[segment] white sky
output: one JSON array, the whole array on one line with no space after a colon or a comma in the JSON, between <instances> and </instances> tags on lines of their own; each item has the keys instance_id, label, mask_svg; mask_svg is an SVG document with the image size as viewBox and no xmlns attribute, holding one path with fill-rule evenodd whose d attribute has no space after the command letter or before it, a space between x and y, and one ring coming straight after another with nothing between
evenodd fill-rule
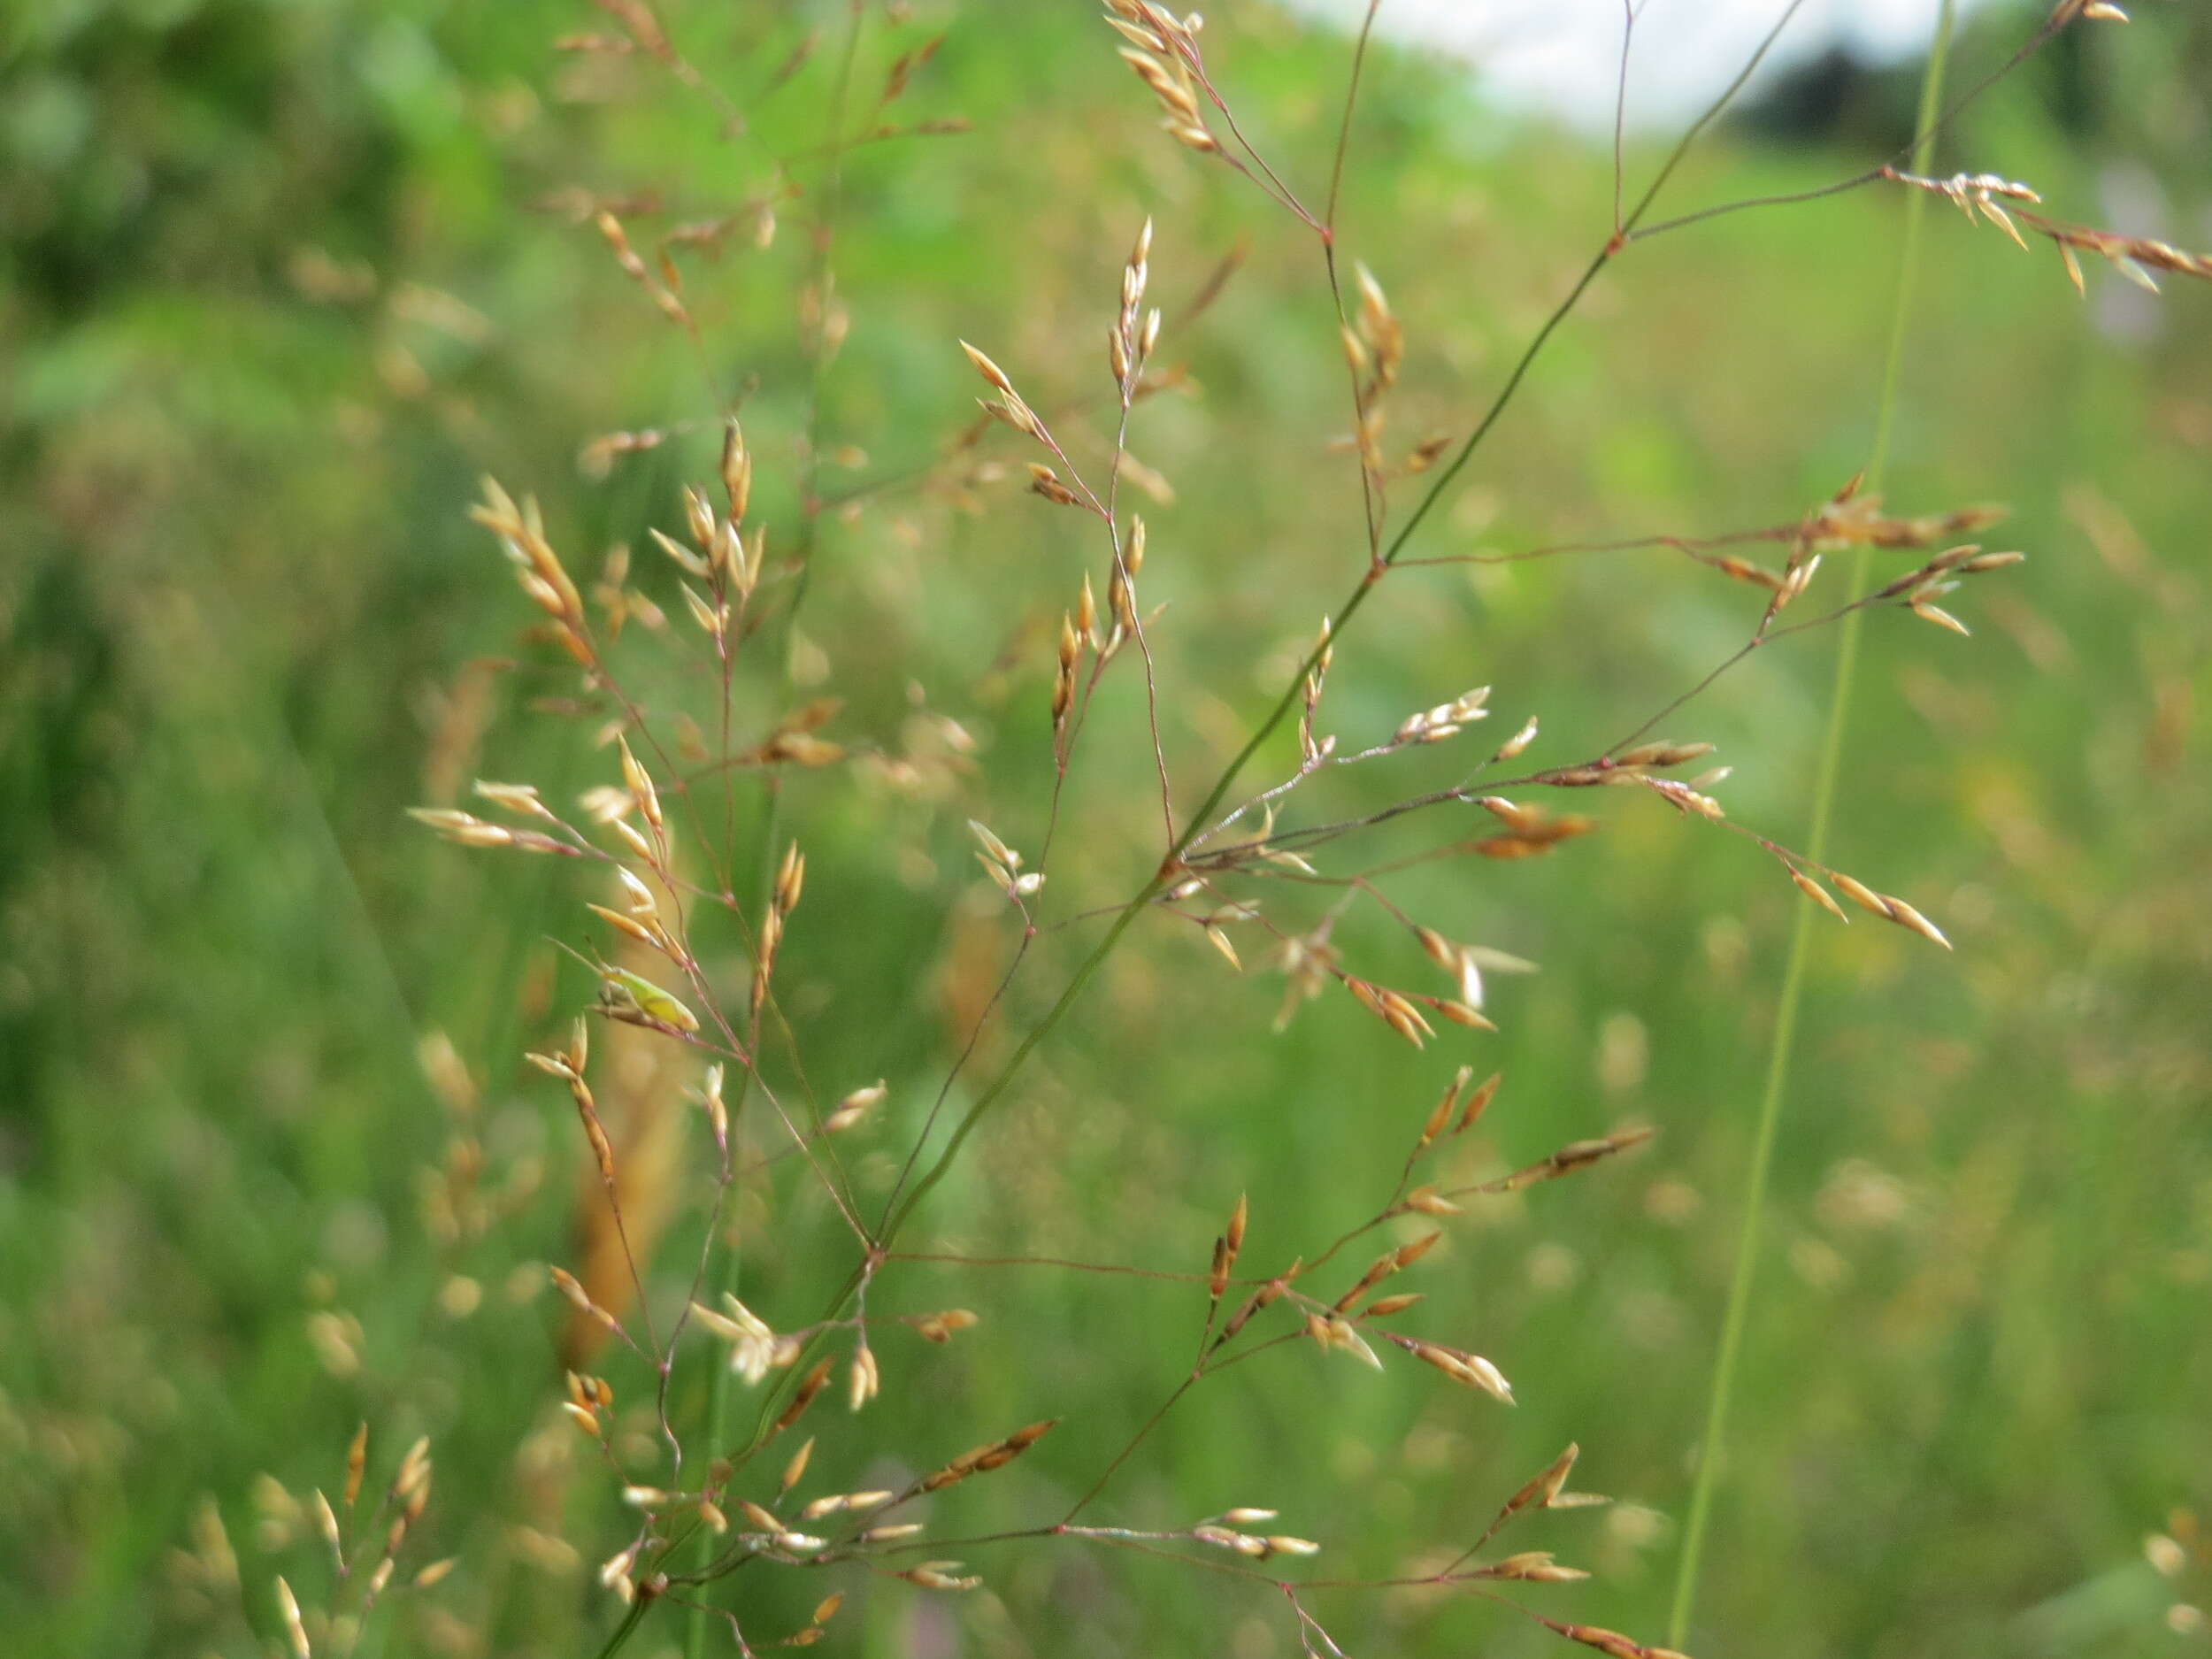
<instances>
[{"instance_id":1,"label":"white sky","mask_svg":"<svg viewBox=\"0 0 2212 1659\"><path fill-rule=\"evenodd\" d=\"M1392 37L1465 58L1494 99L1509 106L1541 110L1589 127L1609 128L1615 100L1623 15L1621 0L1383 0L1377 27ZM1786 0L1641 0L1630 70L1627 111L1631 125L1671 127L1694 115L1734 76L1782 12ZM1916 56L1925 49L1938 12L1937 0L1806 0L1762 71L1801 62L1839 42L1878 61ZM1354 27L1364 12L1366 0L1288 0L1294 10ZM1978 1L1962 0L1962 12Z\"/></svg>"}]
</instances>

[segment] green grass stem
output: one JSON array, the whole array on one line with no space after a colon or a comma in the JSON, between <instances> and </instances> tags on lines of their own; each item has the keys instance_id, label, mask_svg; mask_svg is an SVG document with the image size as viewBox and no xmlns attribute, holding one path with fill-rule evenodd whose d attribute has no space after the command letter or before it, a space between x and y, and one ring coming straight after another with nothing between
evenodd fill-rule
<instances>
[{"instance_id":1,"label":"green grass stem","mask_svg":"<svg viewBox=\"0 0 2212 1659\"><path fill-rule=\"evenodd\" d=\"M1733 1385L1747 1323L1762 1239L1763 1213L1793 1050L1816 910L1809 903L1798 907L1778 1000L1748 1171L1729 1293L1708 1397L1706 1418L1670 1614L1668 1646L1679 1649L1686 1640L1702 1555L1719 1481ZM1863 488L1878 491L1890 450L1926 196L1916 190L1907 197L1892 321ZM1825 861L1864 612L1855 610L1843 618L1805 849L1814 863ZM1913 166L1926 171L1953 27L1953 0L1942 0L1921 89ZM1868 586L1870 550L1863 543L1854 551L1847 591L1858 594Z\"/></svg>"}]
</instances>

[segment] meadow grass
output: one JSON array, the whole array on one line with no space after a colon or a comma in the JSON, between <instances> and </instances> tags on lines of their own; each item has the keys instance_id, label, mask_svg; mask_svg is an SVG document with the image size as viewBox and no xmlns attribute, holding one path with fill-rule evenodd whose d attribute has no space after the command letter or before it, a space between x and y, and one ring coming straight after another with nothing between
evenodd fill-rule
<instances>
[{"instance_id":1,"label":"meadow grass","mask_svg":"<svg viewBox=\"0 0 2212 1659\"><path fill-rule=\"evenodd\" d=\"M394 828L398 803L438 797L488 742L556 793L602 779L506 711L511 677L464 670L506 652L511 608L474 544L442 526L469 473L563 476L577 434L657 419L695 372L665 347L588 229L565 240L541 223L485 237L501 253L474 286L432 253L407 271L503 322L491 344L459 345L419 304L295 300L204 386L39 416L42 509L70 539L11 577L11 626L37 641L35 723L11 731L38 880L12 894L33 1085L12 1192L8 1451L31 1494L11 1592L50 1640L123 1649L243 1640L220 1579L178 1562L157 1595L141 1583L212 1493L263 1586L277 1571L313 1603L314 1521L252 1483L266 1467L295 1493L342 1480L356 1422L378 1420L373 1494L417 1432L437 1445L425 1558L470 1569L421 1599L399 1648L573 1644L604 1627L571 1540L610 1523L535 1432L558 1316L536 1262L572 1260L576 1142L551 1104L496 1057L560 1039L592 985L537 941L561 924L536 872L426 856ZM1843 866L1948 896L1943 921L1977 966L1916 962L1892 930L1855 929L1815 954L1812 1121L1777 1182L1777 1236L1803 1294L1761 1312L1703 1622L1732 1647L1951 1651L1993 1632L2059 1630L2070 1651L2130 1650L2158 1570L2130 1567L2138 1538L2200 1499L2181 1471L2201 1429L2176 1409L2204 1380L2192 1277L2204 1263L2187 1104L2203 1079L2189 987L2201 982L2175 917L2202 913L2186 695L2201 680L2200 577L2159 549L2199 507L2187 342L2153 359L2085 334L2047 270L1998 261L1993 231L1931 227L1929 335L1890 486L1901 504L2000 496L2078 556L2033 566L1970 669L1920 641L1868 640L1872 745L1885 758L1851 785ZM1598 1566L1573 1617L1653 1630L1670 1563L1755 1055L1792 904L1740 850L1636 812L1509 882L1417 876L1404 902L1546 971L1501 983L1476 1058L1509 1079L1481 1135L1495 1168L1640 1117L1667 1132L1620 1187L1618 1171L1536 1194L1423 1266L1434 1328L1502 1333L1520 1409L1478 1416L1456 1395L1289 1364L1169 1420L1120 1501L1132 1514L1212 1514L1258 1498L1326 1520L1330 1560L1387 1573L1571 1440L1628 1501L1565 1557ZM1188 348L1202 399L1162 403L1157 446L1135 445L1178 487L1151 508L1148 589L1171 597L1162 679L1219 687L1168 723L1178 762L1226 758L1234 719L1265 707L1312 637L1276 595L1318 592L1363 534L1339 488L1317 501L1310 458L1340 425L1340 369L1266 214L1133 143L1109 180L1068 119L1129 119L1128 93L1057 27L1010 27L990 53L948 44L936 91L966 113L1006 109L1009 140L957 162L856 166L840 285L855 330L825 386L825 426L894 475L970 393L952 342L985 342L995 359L1067 375L1039 408L1097 376L1097 316L1126 243L1096 245L1101 202L1177 196L1179 234L1208 256L1153 254L1155 291L1186 292L1240 231L1259 246ZM945 912L970 801L1000 807L1053 765L1038 669L1066 582L1039 571L1048 504L979 476L851 521L825 516L823 570L794 654L829 657L844 720L940 775L851 803L822 779L788 786L812 871L780 973L801 1037L839 1032L838 1077L923 1099L979 1002L1000 924L967 902ZM1279 987L1229 976L1201 937L1149 942L1108 963L1073 1025L931 1203L942 1252L1056 1256L1108 1240L1187 1240L1202 1275L1228 1197L1250 1193L1254 1245L1283 1255L1362 1221L1435 1094L1437 1063L1394 1051L1349 997L1263 1039ZM1875 378L1891 210L1854 197L1785 231L1749 217L1654 245L1636 282L1577 319L1448 518L1454 549L1790 520L1855 465ZM1556 298L1559 268L1604 221L1610 170L1550 142L1471 159L1459 105L1386 58L1370 85L1382 123L1350 220L1396 250L1377 263L1398 316L1434 331L1394 396L1442 422ZM1405 574L1437 594L1340 678L1342 728L1380 731L1478 680L1527 687L1548 729L1617 737L1607 712L1697 674L1741 626L1656 562ZM1073 1402L1073 1420L963 1501L977 1531L1071 1500L1173 1382L1154 1286L915 1265L917 1307L979 1302L950 1348L884 1346L886 1445L919 1445L953 1412L1010 1427ZM1278 1620L1227 1611L1171 1572L984 1563L995 1597L969 1615L975 1641L1080 1608L1099 1644L1290 1639ZM1749 664L1712 709L1728 753L1775 757L1731 781L1739 817L1775 823L1804 789L1784 759L1810 750L1817 660ZM1094 882L1104 897L1147 875L1148 728L1140 702L1103 707L1069 806L1108 844ZM1326 157L1334 122L1298 92L1339 82L1341 49L1263 39L1269 124L1304 158ZM598 490L548 491L570 542L642 518L666 524L680 465L625 461ZM564 142L617 173L679 125L629 104L591 131L524 122L507 151L551 180ZM331 342L330 426L249 419L288 328ZM1354 1617L1400 1645L1463 1641L1479 1627L1411 1594ZM880 1596L844 1615L905 1652L941 1614ZM930 291L908 275L959 244L1002 290ZM279 482L243 502L181 459L208 445ZM412 1057L442 1028L476 1076L426 1089ZM803 357L763 357L751 428L789 426L773 389ZM1698 277L1724 261L1763 277L1719 319ZM820 1301L834 1271L768 1267L770 1290ZM1409 951L1386 920L1347 925L1348 950ZM419 1217L420 1171L472 1201ZM765 1591L762 1617L803 1624L812 1597ZM485 1174L456 1184L456 1129L482 1148ZM1723 154L1705 165L1790 174L1790 164ZM2032 1434L2053 1455L2024 1469L2005 1448Z\"/></svg>"}]
</instances>

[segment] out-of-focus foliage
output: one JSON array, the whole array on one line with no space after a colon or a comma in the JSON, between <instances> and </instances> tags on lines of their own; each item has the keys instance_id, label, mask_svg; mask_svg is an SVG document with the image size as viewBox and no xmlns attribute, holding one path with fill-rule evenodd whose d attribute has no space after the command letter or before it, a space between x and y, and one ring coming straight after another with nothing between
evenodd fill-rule
<instances>
[{"instance_id":1,"label":"out-of-focus foliage","mask_svg":"<svg viewBox=\"0 0 2212 1659\"><path fill-rule=\"evenodd\" d=\"M712 110L632 63L554 53L584 5L51 0L0 20L0 1627L26 1652L248 1652L279 1635L273 1575L312 1586L312 1526L257 1479L319 1486L365 1417L388 1468L417 1432L438 1456L430 1553L462 1564L376 1627L392 1653L590 1652L611 1622L589 1548L619 1541L603 1485L549 1424L560 1315L537 1263L566 1258L580 1146L544 1081L516 1065L588 997L547 943L579 895L535 865L491 864L433 845L399 816L481 773L535 779L550 792L602 780L583 735L527 706L563 679L516 645L521 617L496 555L464 523L476 473L536 490L581 566L634 541L643 580L680 612L645 525L710 464L710 437L679 438L603 479L579 472L592 434L707 419L715 407L681 338L624 280L574 209L581 193L657 201L649 227L732 210L759 185ZM1836 863L1911 898L1947 929L1954 958L1871 924L1825 935L1804 1039L1696 1647L1701 1654L2093 1655L2160 1650L2165 1606L2194 1590L2162 1580L2143 1535L2212 1502L2212 300L2093 276L2087 305L1991 228L1933 216L1888 495L1914 511L2000 499L2024 568L1976 587L1970 641L1874 617L1853 716ZM1568 1439L1621 1506L1547 1522L1541 1547L1598 1570L1568 1617L1655 1632L1701 1414L1776 979L1796 897L1746 843L1609 798L1603 833L1545 862L1430 867L1393 890L1409 910L1538 962L1500 983L1501 1033L1402 1052L1348 998L1268 1033L1280 982L1160 923L1143 928L919 1225L930 1240L1194 1271L1242 1190L1271 1259L1358 1218L1387 1190L1435 1089L1460 1057L1507 1077L1479 1156L1503 1166L1639 1118L1663 1131L1634 1161L1515 1200L1432 1258L1428 1328L1474 1339L1515 1378L1520 1407L1298 1349L1202 1390L1148 1446L1108 1507L1132 1525L1264 1502L1348 1574L1465 1540ZM1340 362L1310 238L1156 129L1087 7L918 4L910 22L868 9L863 69L941 27L948 37L906 96L968 134L864 147L848 164L834 254L851 329L822 389L827 518L800 665L848 699L838 735L856 750L899 751L941 714L978 741L972 774L943 800L891 791L859 766L790 787L813 864L786 993L804 1038L837 1033L826 1090L889 1079L910 1131L1009 942L1005 921L965 897L965 818L1034 840L1048 784L1048 633L1079 570L1066 516L1021 489L1008 434L914 481L969 424L976 386L955 341L981 345L1056 411L1104 386L1101 342L1135 226L1147 215L1182 393L1140 405L1132 452L1172 486L1148 511L1169 758L1208 777L1277 689L1363 557ZM1432 555L1784 522L1825 497L1863 461L1896 264L1899 201L1874 194L1741 215L1633 249L1568 327L1421 549ZM1372 64L1348 183L1346 250L1375 270L1409 341L1394 437L1464 430L1610 212L1606 157L1491 116L1446 68L1389 54ZM1694 681L1755 619L1759 597L1663 552L1398 575L1345 640L1329 718L1348 734L1489 682L1500 725L1540 713L1555 758L1607 743ZM940 1299L985 1321L953 1350L887 1350L883 1443L950 1449L1053 1413L1069 1424L958 1522L1027 1523L1081 1490L1186 1364L1195 1297L1110 1279L948 1272ZM2212 242L2203 18L2181 5L2037 60L1946 139L1939 164L2032 180L2061 216ZM955 1604L873 1591L834 1640L872 1651L1294 1652L1263 1602L1163 1564L1043 1547L978 1560L993 1593ZM742 387L771 526L788 525L804 418L802 233L684 265L717 385ZM1800 833L1828 680L1824 635L1765 653L1666 725L1736 765L1732 812L1786 841ZM1295 180L1325 173L1348 50L1255 5L1209 23L1254 137ZM1149 751L1127 686L1101 718L1066 809L1094 850L1064 895L1110 902L1150 872ZM1720 135L1683 170L1681 206L1799 187L1863 166L1909 95L1878 94L1839 135ZM420 1194L453 1106L424 1081L417 1044L449 1035L481 1088L488 1182L513 1184L512 1212L481 1235L441 1240ZM701 65L746 96L836 7L671 6ZM1532 1652L1548 1640L1474 1604L1390 1596L1342 1612L1374 1650ZM752 111L766 143L795 151L818 136L828 50ZM1959 48L1963 76L1997 61L2033 20L2001 8ZM1073 960L1050 942L1009 1010L1019 1028ZM1346 948L1425 971L1402 937L1354 918ZM1404 777L1329 785L1347 814L1405 792ZM1235 248L1232 280L1187 329L1175 311ZM239 1553L234 1583L204 1547L212 1502Z\"/></svg>"}]
</instances>

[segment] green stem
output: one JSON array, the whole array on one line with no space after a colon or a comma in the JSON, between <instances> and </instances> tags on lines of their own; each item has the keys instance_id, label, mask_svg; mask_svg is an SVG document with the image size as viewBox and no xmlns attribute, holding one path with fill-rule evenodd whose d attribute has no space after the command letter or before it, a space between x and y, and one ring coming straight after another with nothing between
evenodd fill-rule
<instances>
[{"instance_id":1,"label":"green stem","mask_svg":"<svg viewBox=\"0 0 2212 1659\"><path fill-rule=\"evenodd\" d=\"M922 1199L941 1180L983 1115L1002 1095L1033 1050L1043 1042L1079 999L1093 977L1147 904L1165 887L1164 881L1157 877L1117 914L1110 928L1074 972L1048 1013L1028 1033L993 1082L972 1103L929 1171L918 1181L884 1225L878 1243L885 1248Z\"/></svg>"},{"instance_id":2,"label":"green stem","mask_svg":"<svg viewBox=\"0 0 2212 1659\"><path fill-rule=\"evenodd\" d=\"M632 1602L625 1617L601 1650L599 1659L611 1659L625 1646L652 1605L652 1599L641 1594Z\"/></svg>"},{"instance_id":3,"label":"green stem","mask_svg":"<svg viewBox=\"0 0 2212 1659\"><path fill-rule=\"evenodd\" d=\"M1678 1568L1666 1645L1678 1649L1686 1640L1702 1550L1717 1493L1732 1395L1757 1268L1764 1206L1791 1064L1815 913L1808 903L1798 907L1781 987L1757 1120L1729 1293L1709 1394L1705 1426ZM1855 685L1863 612L1854 610L1842 620L1826 726L1817 764L1807 855L1816 864L1825 860L1849 706ZM1864 488L1878 490L1889 455L1920 237L1921 212L1925 198L1917 191L1906 202L1897 287ZM1953 25L1954 0L1942 1L1922 84L1913 164L1916 172L1927 169ZM1870 549L1863 543L1855 552L1847 591L1861 592L1868 584Z\"/></svg>"}]
</instances>

